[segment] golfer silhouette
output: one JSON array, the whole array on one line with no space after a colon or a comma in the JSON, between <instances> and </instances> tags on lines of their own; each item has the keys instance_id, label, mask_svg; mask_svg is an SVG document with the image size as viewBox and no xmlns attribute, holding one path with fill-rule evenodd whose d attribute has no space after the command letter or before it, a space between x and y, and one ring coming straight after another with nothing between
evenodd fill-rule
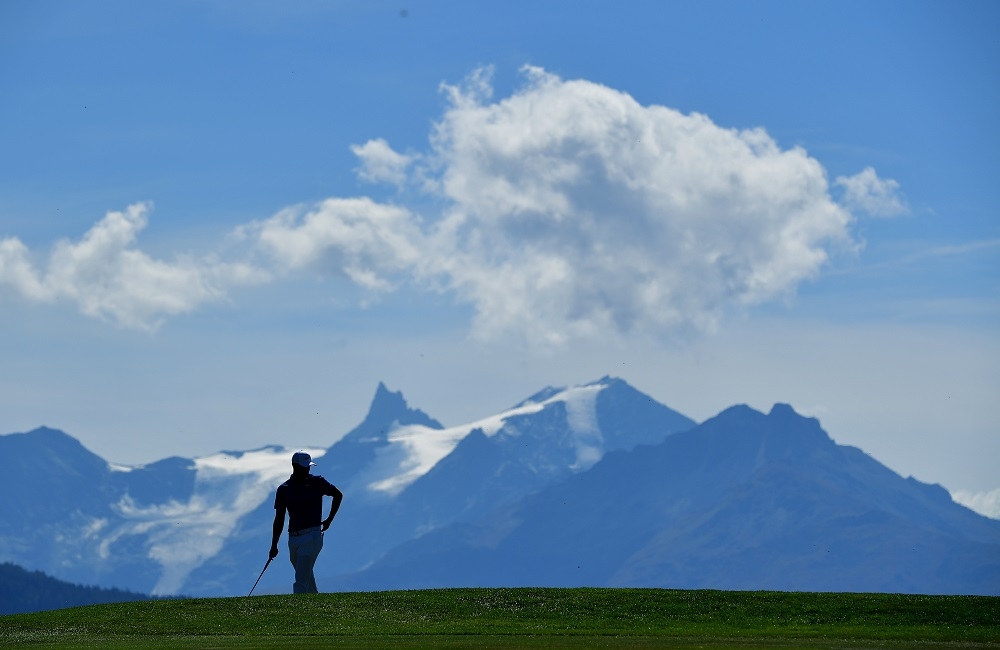
<instances>
[{"instance_id":1,"label":"golfer silhouette","mask_svg":"<svg viewBox=\"0 0 1000 650\"><path fill-rule=\"evenodd\" d=\"M284 526L286 510L289 514L288 537L289 559L295 570L293 593L318 593L313 570L316 560L323 546L324 533L330 526L343 500L343 493L321 476L310 474L311 467L315 466L309 454L299 451L292 455L292 473L288 480L277 487L274 504L275 514L269 561L278 555L278 542ZM332 502L328 517L321 521L323 496L332 496Z\"/></svg>"}]
</instances>

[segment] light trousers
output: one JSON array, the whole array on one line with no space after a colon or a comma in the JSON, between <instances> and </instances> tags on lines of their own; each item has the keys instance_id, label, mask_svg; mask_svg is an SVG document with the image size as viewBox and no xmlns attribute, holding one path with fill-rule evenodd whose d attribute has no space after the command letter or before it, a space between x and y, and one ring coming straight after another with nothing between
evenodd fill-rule
<instances>
[{"instance_id":1,"label":"light trousers","mask_svg":"<svg viewBox=\"0 0 1000 650\"><path fill-rule=\"evenodd\" d=\"M295 581L293 585L293 593L317 593L318 591L313 571L318 556L323 547L324 533L318 529L296 536L288 535L289 558L295 572Z\"/></svg>"}]
</instances>

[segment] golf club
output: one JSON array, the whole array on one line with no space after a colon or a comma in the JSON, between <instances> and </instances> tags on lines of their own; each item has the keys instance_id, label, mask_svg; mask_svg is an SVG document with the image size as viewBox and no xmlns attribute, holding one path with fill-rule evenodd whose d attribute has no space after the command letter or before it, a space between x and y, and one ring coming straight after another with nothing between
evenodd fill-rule
<instances>
[{"instance_id":1,"label":"golf club","mask_svg":"<svg viewBox=\"0 0 1000 650\"><path fill-rule=\"evenodd\" d=\"M273 558L269 557L265 565L250 591L248 597L252 595L253 592L267 568L271 562Z\"/></svg>"}]
</instances>

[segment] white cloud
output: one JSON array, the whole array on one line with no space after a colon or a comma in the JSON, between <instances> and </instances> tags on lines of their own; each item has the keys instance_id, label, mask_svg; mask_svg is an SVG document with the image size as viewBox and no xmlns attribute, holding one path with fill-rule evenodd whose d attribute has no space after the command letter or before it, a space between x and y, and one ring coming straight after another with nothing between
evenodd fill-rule
<instances>
[{"instance_id":1,"label":"white cloud","mask_svg":"<svg viewBox=\"0 0 1000 650\"><path fill-rule=\"evenodd\" d=\"M847 206L852 209L864 212L874 217L891 217L905 214L908 210L899 192L899 183L891 179L880 179L873 167L868 167L861 172L853 176L847 177L841 176L836 179L835 184L844 189L844 200Z\"/></svg>"},{"instance_id":2,"label":"white cloud","mask_svg":"<svg viewBox=\"0 0 1000 650\"><path fill-rule=\"evenodd\" d=\"M16 237L0 241L0 284L8 284L18 293L31 300L48 302L63 300L75 302L82 313L112 320L124 327L153 330L164 317L191 311L201 304L221 300L229 287L263 281L266 274L245 264L229 264L208 260L199 261L181 257L171 263L154 259L134 247L138 233L146 227L151 206L147 203L137 203L120 212L109 212L77 242L62 240L55 245L44 271L38 271L30 261L27 249Z\"/></svg>"},{"instance_id":3,"label":"white cloud","mask_svg":"<svg viewBox=\"0 0 1000 650\"><path fill-rule=\"evenodd\" d=\"M991 491L974 493L969 491L959 490L952 492L952 497L954 501L984 516L1000 520L1000 489L996 489Z\"/></svg>"},{"instance_id":4,"label":"white cloud","mask_svg":"<svg viewBox=\"0 0 1000 650\"><path fill-rule=\"evenodd\" d=\"M12 286L20 293L31 300L48 300L51 292L40 280L29 259L29 252L26 246L19 240L15 238L8 238L0 241L0 284L7 284Z\"/></svg>"},{"instance_id":5,"label":"white cloud","mask_svg":"<svg viewBox=\"0 0 1000 650\"><path fill-rule=\"evenodd\" d=\"M383 138L370 140L363 145L352 145L351 150L361 161L362 165L357 171L361 179L372 183L385 182L400 186L406 181L406 169L414 159L410 156L400 154L392 149Z\"/></svg>"},{"instance_id":6,"label":"white cloud","mask_svg":"<svg viewBox=\"0 0 1000 650\"><path fill-rule=\"evenodd\" d=\"M310 208L299 206L287 209L266 220L243 226L238 233L242 238L249 238L268 254L272 263L285 270L295 270L312 267L343 274L366 289L385 290L392 286L390 276L406 269L420 267L422 237L418 222L412 214L404 208L377 203L367 198L340 199L332 197Z\"/></svg>"},{"instance_id":7,"label":"white cloud","mask_svg":"<svg viewBox=\"0 0 1000 650\"><path fill-rule=\"evenodd\" d=\"M444 213L424 227L408 210L363 199L331 199L303 214L302 208L284 212L248 230L271 255L293 268L318 264L345 273L362 286L379 290L391 286L390 276L408 277L421 285L448 290L475 307L474 333L485 338L513 334L547 344L612 332L711 329L725 310L790 295L799 283L819 273L833 246L851 246L850 213L831 199L824 168L801 149L781 150L762 129L726 130L700 114L685 115L662 106L643 107L627 94L587 81L565 81L538 68L527 67L525 86L509 98L490 103L489 69L477 70L463 86L444 86L451 103L431 135L431 150L410 173L445 200ZM376 140L354 150L364 161L363 175L397 181L411 158L398 157L384 141Z\"/></svg>"},{"instance_id":8,"label":"white cloud","mask_svg":"<svg viewBox=\"0 0 1000 650\"><path fill-rule=\"evenodd\" d=\"M847 228L852 216L830 199L823 167L799 148L783 152L764 131L723 129L701 114L686 115L662 106L642 106L627 94L587 81L565 81L540 69L528 67L526 86L509 98L485 104L482 76L475 76L471 89L448 88L453 103L433 133L434 156L441 168L440 189L453 206L434 234L440 271L452 288L477 307L476 330L486 336L516 330L551 341L600 332L711 327L728 306L754 304L791 293L799 282L815 275L827 260L829 245L851 243Z\"/></svg>"},{"instance_id":9,"label":"white cloud","mask_svg":"<svg viewBox=\"0 0 1000 650\"><path fill-rule=\"evenodd\" d=\"M472 333L481 338L518 337L547 346L616 332L665 334L712 329L727 311L791 296L799 284L819 274L835 248L853 249L850 210L832 199L824 167L799 147L783 151L763 129L724 129L703 115L638 104L630 95L586 80L566 81L537 67L524 67L525 85L509 97L493 101L488 67L475 71L461 86L442 86L450 103L431 134L429 151L412 155L397 154L382 138L351 147L361 161L360 178L423 188L441 210L424 221L409 208L361 198L331 198L312 206L294 206L235 230L258 254L250 265L180 259L170 263L151 259L132 245L144 225L148 208L143 203L105 217L80 243L58 245L44 278L35 273L19 240L0 241L0 279L32 299L73 298L85 314L108 317L131 327L153 327L160 319L224 297L230 287L303 270L341 275L375 293L408 283L417 290L445 291L474 308ZM880 214L891 209L899 186L867 169L856 177L840 179L846 204Z\"/></svg>"}]
</instances>

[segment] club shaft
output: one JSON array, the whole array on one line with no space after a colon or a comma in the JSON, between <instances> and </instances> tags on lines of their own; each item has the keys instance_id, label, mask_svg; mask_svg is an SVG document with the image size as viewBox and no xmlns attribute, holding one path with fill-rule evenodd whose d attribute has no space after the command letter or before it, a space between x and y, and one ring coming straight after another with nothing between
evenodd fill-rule
<instances>
[{"instance_id":1,"label":"club shaft","mask_svg":"<svg viewBox=\"0 0 1000 650\"><path fill-rule=\"evenodd\" d=\"M269 558L266 563L260 574L255 582L248 595L248 598L253 592L273 558Z\"/></svg>"}]
</instances>

